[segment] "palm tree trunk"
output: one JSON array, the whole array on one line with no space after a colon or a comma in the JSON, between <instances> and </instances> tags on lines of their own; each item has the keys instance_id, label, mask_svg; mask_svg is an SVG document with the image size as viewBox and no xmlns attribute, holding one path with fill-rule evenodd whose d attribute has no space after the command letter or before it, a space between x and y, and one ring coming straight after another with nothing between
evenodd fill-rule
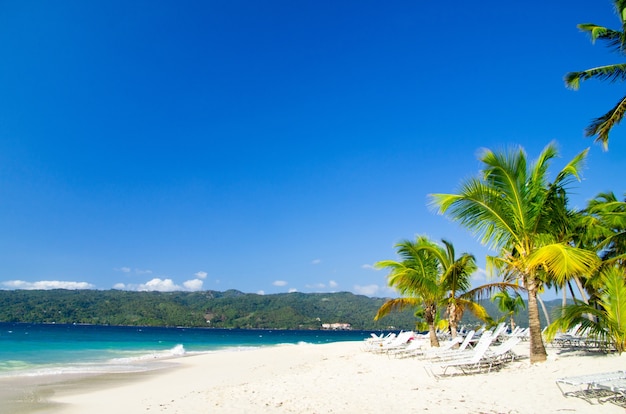
<instances>
[{"instance_id":1,"label":"palm tree trunk","mask_svg":"<svg viewBox=\"0 0 626 414\"><path fill-rule=\"evenodd\" d=\"M582 285L581 281L580 281L579 277L575 276L574 275L574 280L577 286L577 287L581 294L581 297L583 301L585 304L589 304L587 296L585 290Z\"/></svg>"},{"instance_id":2,"label":"palm tree trunk","mask_svg":"<svg viewBox=\"0 0 626 414\"><path fill-rule=\"evenodd\" d=\"M533 277L529 276L527 279L528 299L528 312L530 336L530 363L544 362L547 358L547 355L543 341L542 336L537 299L537 287L536 282Z\"/></svg>"},{"instance_id":3,"label":"palm tree trunk","mask_svg":"<svg viewBox=\"0 0 626 414\"><path fill-rule=\"evenodd\" d=\"M457 337L458 323L459 321L457 317L458 313L457 312L456 304L453 302L449 304L447 309L449 325L450 332L453 339Z\"/></svg>"},{"instance_id":4,"label":"palm tree trunk","mask_svg":"<svg viewBox=\"0 0 626 414\"><path fill-rule=\"evenodd\" d=\"M431 347L439 347L439 344L434 323L432 324L428 323L429 329L429 335L430 343Z\"/></svg>"},{"instance_id":5,"label":"palm tree trunk","mask_svg":"<svg viewBox=\"0 0 626 414\"><path fill-rule=\"evenodd\" d=\"M576 298L576 296L572 286L571 281L568 281L567 284L569 288L571 296L572 296L572 300L575 300Z\"/></svg>"},{"instance_id":6,"label":"palm tree trunk","mask_svg":"<svg viewBox=\"0 0 626 414\"><path fill-rule=\"evenodd\" d=\"M435 323L437 308L436 310L436 305L426 305L424 315L429 328L429 333L430 343L431 347L440 347L439 342L436 334Z\"/></svg>"}]
</instances>

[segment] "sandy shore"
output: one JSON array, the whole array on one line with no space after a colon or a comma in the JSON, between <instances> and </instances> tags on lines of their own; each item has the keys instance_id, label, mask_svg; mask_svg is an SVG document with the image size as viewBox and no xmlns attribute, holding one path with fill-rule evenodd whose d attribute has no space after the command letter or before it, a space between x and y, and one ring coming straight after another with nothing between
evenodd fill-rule
<instances>
[{"instance_id":1,"label":"sandy shore","mask_svg":"<svg viewBox=\"0 0 626 414\"><path fill-rule=\"evenodd\" d=\"M457 376L436 380L426 374L423 361L418 359L396 359L363 351L363 344L356 341L323 345L295 345L193 356L170 361L171 367L150 373L106 376L47 386L45 396L51 404L38 405L37 413L71 414L196 413L403 413L425 411L436 413L452 412L465 413L624 413L625 409L610 403L592 405L578 398L562 396L554 380L560 377L626 369L626 355L590 355L549 349L549 361L530 366L527 358L516 361L497 372L465 376ZM522 355L528 355L528 344L523 342L517 350Z\"/></svg>"}]
</instances>

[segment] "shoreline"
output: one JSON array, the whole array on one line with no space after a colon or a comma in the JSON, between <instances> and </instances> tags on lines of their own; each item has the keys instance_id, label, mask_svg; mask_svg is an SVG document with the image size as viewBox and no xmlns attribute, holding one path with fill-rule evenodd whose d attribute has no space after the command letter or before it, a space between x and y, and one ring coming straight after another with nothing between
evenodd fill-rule
<instances>
[{"instance_id":1,"label":"shoreline","mask_svg":"<svg viewBox=\"0 0 626 414\"><path fill-rule=\"evenodd\" d=\"M104 374L64 380L35 387L35 393L40 399L11 412L18 414L42 413L49 414L92 414L164 412L185 413L215 412L232 414L245 412L276 413L352 413L407 412L425 410L436 413L454 411L466 413L512 413L561 412L593 413L601 409L603 413L623 413L625 408L609 403L593 405L579 398L564 397L555 383L556 378L592 373L612 371L626 367L626 356L570 352L548 347L549 359L545 363L530 365L528 358L517 360L494 372L435 379L426 374L424 359L397 359L364 351L362 342L351 341L326 344L269 347L235 352L202 354L167 360L167 366L147 372ZM520 355L528 355L528 343L521 343L515 351Z\"/></svg>"}]
</instances>

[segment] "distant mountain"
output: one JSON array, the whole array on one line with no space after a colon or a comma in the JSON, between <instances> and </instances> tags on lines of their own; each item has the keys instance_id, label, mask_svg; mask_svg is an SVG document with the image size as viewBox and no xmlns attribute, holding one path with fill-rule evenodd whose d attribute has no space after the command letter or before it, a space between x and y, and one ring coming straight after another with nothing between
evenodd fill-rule
<instances>
[{"instance_id":1,"label":"distant mountain","mask_svg":"<svg viewBox=\"0 0 626 414\"><path fill-rule=\"evenodd\" d=\"M114 290L0 290L0 322L52 323L68 323L141 326L174 326L230 328L315 329L321 329L322 324L345 323L356 329L374 330L395 329L415 329L415 318L411 310L391 314L378 321L373 320L377 310L388 299L367 297L346 292L332 293L287 293L267 295L249 294L235 290L190 292L137 292ZM500 317L493 303L484 303L494 320ZM527 326L527 315L523 313L516 317L516 322L522 326ZM469 325L479 325L479 321L467 314L463 322Z\"/></svg>"}]
</instances>

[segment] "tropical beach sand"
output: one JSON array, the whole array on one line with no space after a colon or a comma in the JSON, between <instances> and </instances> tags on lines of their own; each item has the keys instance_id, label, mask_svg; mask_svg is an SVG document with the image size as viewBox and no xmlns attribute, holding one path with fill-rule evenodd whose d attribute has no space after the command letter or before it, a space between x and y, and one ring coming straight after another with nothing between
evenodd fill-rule
<instances>
[{"instance_id":1,"label":"tropical beach sand","mask_svg":"<svg viewBox=\"0 0 626 414\"><path fill-rule=\"evenodd\" d=\"M548 349L548 362L531 365L527 358L512 362L500 371L473 375L448 377L437 380L427 375L422 359L396 359L363 351L363 342L344 342L321 345L302 345L282 346L234 352L224 352L186 357L170 361L171 367L144 375L108 376L108 380L87 380L46 388L51 403L36 413L94 414L161 413L401 413L425 411L433 413L455 412L462 413L623 413L625 408L609 403L591 405L582 399L563 396L554 381L561 377L626 369L626 355L597 355ZM521 343L517 350L520 355L528 356L528 343Z\"/></svg>"}]
</instances>

